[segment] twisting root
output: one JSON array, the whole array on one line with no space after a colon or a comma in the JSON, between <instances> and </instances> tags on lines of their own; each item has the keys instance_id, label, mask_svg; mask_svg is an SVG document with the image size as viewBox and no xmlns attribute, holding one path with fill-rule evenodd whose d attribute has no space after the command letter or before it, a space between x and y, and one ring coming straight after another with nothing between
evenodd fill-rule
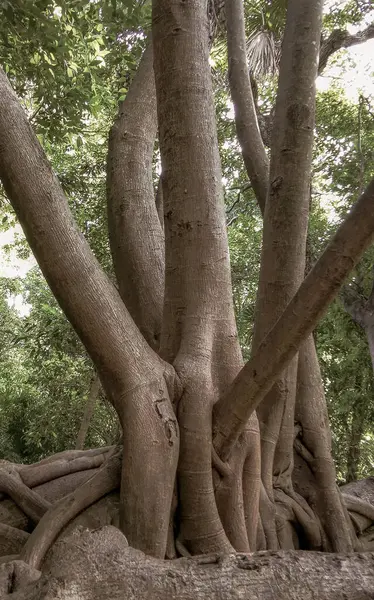
<instances>
[{"instance_id":1,"label":"twisting root","mask_svg":"<svg viewBox=\"0 0 374 600\"><path fill-rule=\"evenodd\" d=\"M294 516L294 521L298 523L302 528L305 536L308 542L308 547L314 550L320 550L322 547L321 526L318 517L313 512L303 498L290 490L287 494L283 489L276 489L274 493L275 497L277 503L281 503L289 507Z\"/></svg>"},{"instance_id":2,"label":"twisting root","mask_svg":"<svg viewBox=\"0 0 374 600\"><path fill-rule=\"evenodd\" d=\"M374 507L367 502L355 496L346 493L341 494L346 507L350 511L352 511L374 522Z\"/></svg>"},{"instance_id":3,"label":"twisting root","mask_svg":"<svg viewBox=\"0 0 374 600\"><path fill-rule=\"evenodd\" d=\"M29 489L21 480L17 472L9 473L2 470L0 472L0 491L8 495L22 510L34 523L38 523L42 517L51 507L50 503L43 499L35 492Z\"/></svg>"},{"instance_id":4,"label":"twisting root","mask_svg":"<svg viewBox=\"0 0 374 600\"><path fill-rule=\"evenodd\" d=\"M19 474L22 480L28 487L32 488L57 478L76 472L100 467L104 462L107 457L102 453L91 456L82 456L71 459L62 459L43 464L29 465L19 471Z\"/></svg>"},{"instance_id":5,"label":"twisting root","mask_svg":"<svg viewBox=\"0 0 374 600\"><path fill-rule=\"evenodd\" d=\"M39 570L47 552L65 525L85 509L105 495L118 488L119 484L121 469L121 454L119 453L110 458L97 473L80 487L67 496L63 498L46 513L30 536L23 549L20 558L32 567Z\"/></svg>"},{"instance_id":6,"label":"twisting root","mask_svg":"<svg viewBox=\"0 0 374 600\"><path fill-rule=\"evenodd\" d=\"M77 458L86 457L90 457L95 456L101 454L105 454L112 450L116 447L113 445L105 447L88 449L84 450L66 450L46 457L38 462L31 465L26 465L22 464L18 466L20 470L25 471L43 465L55 462L61 460L72 460Z\"/></svg>"}]
</instances>

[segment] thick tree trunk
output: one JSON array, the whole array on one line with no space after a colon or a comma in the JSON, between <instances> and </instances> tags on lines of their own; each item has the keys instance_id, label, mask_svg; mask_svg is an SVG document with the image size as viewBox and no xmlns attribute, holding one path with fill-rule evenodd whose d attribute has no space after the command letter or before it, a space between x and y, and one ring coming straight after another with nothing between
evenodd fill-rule
<instances>
[{"instance_id":1,"label":"thick tree trunk","mask_svg":"<svg viewBox=\"0 0 374 600\"><path fill-rule=\"evenodd\" d=\"M208 51L208 20L205 1L153 0L153 49L162 171L162 191L165 217L166 269L164 290L162 212L157 213L150 172L156 126L151 47L145 52L140 69L112 131L108 164L108 202L112 251L121 294L105 276L73 220L64 195L2 70L0 75L0 176L34 253L53 292L87 348L107 394L116 409L123 429L120 524L132 546L163 559L167 546L173 556L175 536L180 553L195 553L255 549L260 491L265 499L261 515L268 507L270 485L260 489L260 452L258 422L254 411L296 353L352 265L374 235L373 184L368 188L290 304L298 283L305 242L305 192L310 159L312 78L307 75L298 79L306 59L316 54L315 32L321 5L290 0L288 29L278 101L279 139L274 143L268 212L265 216L264 284L258 295L266 310L258 326L258 350L243 369L233 310L230 269ZM67 521L117 484L119 460L104 463L103 456L86 464L87 455L62 456L58 462L43 461L37 468L17 467L0 475L1 490L15 499L36 526L21 554L32 565L40 566L48 548ZM274 597L265 579L270 576L261 560L258 568L246 559L233 558L234 567L244 563L251 582L241 584L240 577L221 560L224 576L216 582L210 568L207 588L201 570L191 591L179 563L148 562L139 553L136 560L170 575L157 591L145 581L150 597L191 597L233 592L226 579L235 575L240 590L256 590L253 569L265 575L256 581L266 598ZM86 543L91 566L79 573L80 583L61 592L51 570L50 581L37 591L40 598L56 593L104 598L109 582L111 596L124 593L124 577L91 576L96 559ZM72 483L68 472L83 464L95 474L91 479L76 477L82 485L54 507L31 486L45 486L51 473L61 473L65 482ZM286 470L277 463L278 473L290 482L294 398L289 404L282 398L275 408L287 418L277 420L274 439L281 457L287 457ZM122 535L110 529L108 538L96 538L114 568L126 559ZM285 267L269 247L294 234L302 253L291 252ZM89 536L64 547L72 561L65 570L70 572ZM3 582L7 592L16 592L18 565ZM266 305L275 281L280 298L273 310ZM284 290L277 276L284 266L292 290ZM133 585L128 566L129 598L147 593ZM300 521L298 503L291 496L293 515ZM314 41L313 52L305 52L305 40ZM214 405L215 440L212 452L212 413ZM151 228L151 235L142 241L140 232ZM259 528L259 538L265 539L264 519ZM292 530L287 528L286 545L291 545ZM303 30L309 10L312 26ZM179 576L186 580L185 587L174 584ZM88 588L88 575L98 585ZM131 221L135 200L139 208ZM263 410L270 415L271 401ZM163 321L159 340L162 301ZM174 479L179 458L177 486ZM179 456L179 424L182 450ZM173 499L179 506L175 516ZM305 529L313 529L305 518Z\"/></svg>"},{"instance_id":2,"label":"thick tree trunk","mask_svg":"<svg viewBox=\"0 0 374 600\"><path fill-rule=\"evenodd\" d=\"M242 476L246 456L249 452L258 459L258 435L256 419L252 418L245 435L244 449L238 446L236 482L226 486L222 470L213 483L211 430L213 405L226 390L243 364L236 329L232 298L231 279L213 99L208 46L206 3L202 0L196 0L182 6L177 0L157 0L153 7L153 28L157 101L160 129L160 147L162 163L162 184L165 220L166 252L165 308L160 355L174 365L183 387L183 393L178 406L178 420L181 432L181 448L178 473L180 499L179 522L179 539L193 554L231 548L221 518L231 532L230 543L249 550L243 506ZM257 505L259 488L255 481L254 467L251 505ZM214 483L221 514L217 511Z\"/></svg>"},{"instance_id":3,"label":"thick tree trunk","mask_svg":"<svg viewBox=\"0 0 374 600\"><path fill-rule=\"evenodd\" d=\"M264 600L299 600L303 598L362 600L373 598L374 580L374 557L372 553L347 555L333 555L309 552L268 552L249 555L211 555L174 561L158 561L128 547L125 537L116 529L107 527L93 532L80 533L56 543L45 565L43 575L19 561L11 562L0 565L0 595L5 600L72 600L78 598L88 600L200 600L250 600L257 598Z\"/></svg>"}]
</instances>

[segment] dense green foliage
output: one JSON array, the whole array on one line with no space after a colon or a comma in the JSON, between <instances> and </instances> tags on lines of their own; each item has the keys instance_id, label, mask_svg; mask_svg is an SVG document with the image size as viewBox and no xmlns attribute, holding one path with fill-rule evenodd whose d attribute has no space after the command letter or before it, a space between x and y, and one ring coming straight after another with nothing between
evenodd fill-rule
<instances>
[{"instance_id":1,"label":"dense green foliage","mask_svg":"<svg viewBox=\"0 0 374 600\"><path fill-rule=\"evenodd\" d=\"M111 277L112 272L106 225L105 172L107 135L119 101L125 95L139 59L150 20L150 3L146 1L112 0L0 0L0 59L24 105L68 197L74 216L100 262ZM82 346L57 305L37 268L32 268L25 278L0 278L0 457L33 462L46 454L74 446L93 371L92 366ZM308 253L311 264L317 258L337 224L374 172L374 101L362 94L356 102L349 100L337 84L318 94L316 137ZM348 471L358 476L371 473L374 465L374 429L373 374L365 333L346 313L341 301L337 299L316 332L316 337L332 425L333 444L339 479L345 481ZM260 258L262 218L247 180L236 136L227 83L227 64L224 37L220 34L211 56L232 268L235 307L244 356L249 357ZM274 93L285 7L285 1L246 0L249 60L258 79L259 94L258 102L262 112L268 114L274 101ZM369 2L332 2L325 18L325 32L363 22L370 12ZM92 445L111 443L118 435L117 422L105 399L101 398L97 404L86 443ZM353 274L350 285L360 285L366 295L371 288L374 252L370 250ZM0 233L14 226L14 217L4 196L0 208ZM25 240L17 238L14 244L19 257L27 258L29 251ZM13 305L14 297L21 297L29 309L20 314Z\"/></svg>"}]
</instances>

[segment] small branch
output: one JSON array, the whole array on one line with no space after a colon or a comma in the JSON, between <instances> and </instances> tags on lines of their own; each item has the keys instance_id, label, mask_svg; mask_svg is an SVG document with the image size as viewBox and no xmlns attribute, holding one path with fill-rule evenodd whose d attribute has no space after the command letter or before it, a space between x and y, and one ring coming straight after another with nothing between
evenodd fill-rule
<instances>
[{"instance_id":1,"label":"small branch","mask_svg":"<svg viewBox=\"0 0 374 600\"><path fill-rule=\"evenodd\" d=\"M241 197L241 191L238 192L237 198L231 206L226 212L227 217L234 208L240 201Z\"/></svg>"},{"instance_id":2,"label":"small branch","mask_svg":"<svg viewBox=\"0 0 374 600\"><path fill-rule=\"evenodd\" d=\"M331 55L342 48L348 48L365 42L370 39L374 38L374 22L365 29L355 34L350 34L345 30L334 30L326 40L322 41L319 61L318 74L320 75L326 66Z\"/></svg>"},{"instance_id":3,"label":"small branch","mask_svg":"<svg viewBox=\"0 0 374 600\"><path fill-rule=\"evenodd\" d=\"M227 224L227 227L230 227L238 218L238 216L234 216L234 218L233 216Z\"/></svg>"},{"instance_id":4,"label":"small branch","mask_svg":"<svg viewBox=\"0 0 374 600\"><path fill-rule=\"evenodd\" d=\"M355 291L351 288L345 284L342 289L340 293L340 297L342 301L343 306L346 311L359 326L365 328L365 315L366 311L365 309L366 299L362 297L359 293Z\"/></svg>"},{"instance_id":5,"label":"small branch","mask_svg":"<svg viewBox=\"0 0 374 600\"><path fill-rule=\"evenodd\" d=\"M29 118L29 121L32 123L40 111L42 107L42 105L40 105L33 113Z\"/></svg>"},{"instance_id":6,"label":"small branch","mask_svg":"<svg viewBox=\"0 0 374 600\"><path fill-rule=\"evenodd\" d=\"M244 9L242 0L226 0L225 5L227 32L228 56L228 71L230 90L234 106L236 129L246 169L262 213L264 213L268 186L269 162L261 136L257 119L256 110L247 62L245 28Z\"/></svg>"}]
</instances>

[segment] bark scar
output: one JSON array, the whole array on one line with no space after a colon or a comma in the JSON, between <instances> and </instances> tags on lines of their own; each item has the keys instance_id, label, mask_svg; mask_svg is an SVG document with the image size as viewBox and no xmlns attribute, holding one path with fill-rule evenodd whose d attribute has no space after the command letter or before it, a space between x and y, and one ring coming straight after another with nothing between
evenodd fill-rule
<instances>
[{"instance_id":1,"label":"bark scar","mask_svg":"<svg viewBox=\"0 0 374 600\"><path fill-rule=\"evenodd\" d=\"M164 398L159 398L161 399L156 400L155 405L156 411L162 422L165 430L166 436L168 440L169 445L172 446L177 442L178 438L178 430L175 417L171 416L171 411L168 399Z\"/></svg>"}]
</instances>

